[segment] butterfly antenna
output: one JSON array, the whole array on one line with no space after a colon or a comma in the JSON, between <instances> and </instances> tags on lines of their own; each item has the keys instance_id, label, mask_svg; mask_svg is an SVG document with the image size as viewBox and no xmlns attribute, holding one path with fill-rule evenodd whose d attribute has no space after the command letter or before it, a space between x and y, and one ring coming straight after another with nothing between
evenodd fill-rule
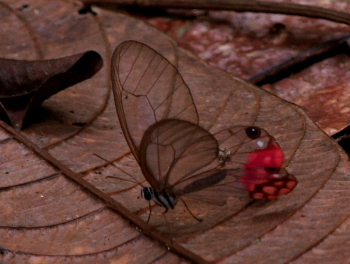
<instances>
[{"instance_id":1,"label":"butterfly antenna","mask_svg":"<svg viewBox=\"0 0 350 264\"><path fill-rule=\"evenodd\" d=\"M119 167L115 165L112 161L108 161L108 160L104 158L99 155L94 153L93 155L94 155L108 163L106 165L110 164L127 175L131 178L133 179L133 181L131 180L126 179L114 176L106 176L106 178L112 178L121 180L133 183L137 183L139 185L143 187L146 187L134 177L130 174L125 171Z\"/></svg>"},{"instance_id":2,"label":"butterfly antenna","mask_svg":"<svg viewBox=\"0 0 350 264\"><path fill-rule=\"evenodd\" d=\"M203 219L196 217L191 211L184 200L181 198L180 199L183 203L190 214L193 218L199 222L202 222L203 220Z\"/></svg>"}]
</instances>

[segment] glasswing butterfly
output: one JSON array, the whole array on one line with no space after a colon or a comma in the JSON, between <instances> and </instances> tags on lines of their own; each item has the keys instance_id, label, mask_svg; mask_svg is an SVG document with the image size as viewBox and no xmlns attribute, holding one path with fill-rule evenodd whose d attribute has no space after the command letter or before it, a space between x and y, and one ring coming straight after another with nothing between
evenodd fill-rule
<instances>
[{"instance_id":1,"label":"glasswing butterfly","mask_svg":"<svg viewBox=\"0 0 350 264\"><path fill-rule=\"evenodd\" d=\"M199 125L198 113L189 89L174 65L153 49L142 43L135 41L127 41L120 44L113 53L111 68L111 79L115 102L120 124L129 147L150 187L143 187L141 196L148 201L152 200L167 210L174 209L178 200L186 197L216 204L223 205L229 196L248 197L255 199L274 199L283 194L288 194L297 184L297 180L283 168L284 158L283 151L273 137L268 134L264 129L252 126L238 126L225 129L215 134L211 133Z\"/></svg>"}]
</instances>

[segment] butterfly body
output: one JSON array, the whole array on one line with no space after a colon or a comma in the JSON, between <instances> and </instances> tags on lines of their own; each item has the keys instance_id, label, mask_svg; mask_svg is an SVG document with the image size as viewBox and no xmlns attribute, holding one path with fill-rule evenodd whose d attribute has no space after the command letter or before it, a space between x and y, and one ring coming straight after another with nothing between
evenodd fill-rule
<instances>
[{"instance_id":1,"label":"butterfly body","mask_svg":"<svg viewBox=\"0 0 350 264\"><path fill-rule=\"evenodd\" d=\"M141 195L147 200L152 200L167 209L174 209L178 199L182 195L196 191L221 181L220 177L216 176L218 170L213 170L209 172L197 173L204 166L208 165L214 161L218 154L218 144L215 138L207 131L199 126L188 121L177 119L165 119L150 126L145 132L141 141L139 152L140 153L139 160L142 171L151 186L143 188Z\"/></svg>"},{"instance_id":2,"label":"butterfly body","mask_svg":"<svg viewBox=\"0 0 350 264\"><path fill-rule=\"evenodd\" d=\"M165 190L163 190L159 192L155 189L151 187L144 187L141 192L141 195L145 200L150 201L152 200L159 205L164 207L166 209L166 213L169 209L174 209L177 202L177 200L175 196L169 192Z\"/></svg>"}]
</instances>

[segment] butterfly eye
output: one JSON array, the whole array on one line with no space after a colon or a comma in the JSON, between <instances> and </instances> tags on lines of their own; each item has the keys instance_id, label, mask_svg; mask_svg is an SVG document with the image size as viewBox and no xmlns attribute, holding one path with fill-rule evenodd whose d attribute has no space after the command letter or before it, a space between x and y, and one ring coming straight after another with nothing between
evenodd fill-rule
<instances>
[{"instance_id":1,"label":"butterfly eye","mask_svg":"<svg viewBox=\"0 0 350 264\"><path fill-rule=\"evenodd\" d=\"M267 167L266 166L265 171L270 174L275 174L280 172L280 168L276 167Z\"/></svg>"},{"instance_id":2,"label":"butterfly eye","mask_svg":"<svg viewBox=\"0 0 350 264\"><path fill-rule=\"evenodd\" d=\"M154 197L154 193L153 188L149 187L146 187L142 189L141 194L142 198L148 201L152 200Z\"/></svg>"},{"instance_id":3,"label":"butterfly eye","mask_svg":"<svg viewBox=\"0 0 350 264\"><path fill-rule=\"evenodd\" d=\"M247 135L250 139L256 139L260 137L261 135L261 129L257 127L251 126L252 127L247 127L245 130L245 131Z\"/></svg>"}]
</instances>

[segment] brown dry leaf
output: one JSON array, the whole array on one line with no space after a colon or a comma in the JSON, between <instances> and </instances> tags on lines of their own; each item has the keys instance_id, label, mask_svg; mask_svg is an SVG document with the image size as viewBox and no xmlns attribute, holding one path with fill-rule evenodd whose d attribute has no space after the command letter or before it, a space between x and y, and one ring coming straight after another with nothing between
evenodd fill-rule
<instances>
[{"instance_id":1,"label":"brown dry leaf","mask_svg":"<svg viewBox=\"0 0 350 264\"><path fill-rule=\"evenodd\" d=\"M297 56L301 53L328 41L349 35L350 26L319 19L274 14L252 13L242 13L219 11L205 13L198 10L190 13L199 16L195 20L191 19L185 20L176 17L190 12L186 11L171 11L176 13L175 18L154 18L148 19L149 22L166 32L181 46L193 52L207 62L242 78L247 79L262 73L268 69ZM265 85L263 88L303 107L311 117L328 135L332 135L349 126L350 62L348 54L342 54L316 64L288 78L271 85ZM350 2L345 0L329 1L314 1L291 0L290 2L317 6L350 13Z\"/></svg>"},{"instance_id":2,"label":"brown dry leaf","mask_svg":"<svg viewBox=\"0 0 350 264\"><path fill-rule=\"evenodd\" d=\"M37 121L22 132L16 132L1 121L1 150L0 175L1 179L0 200L0 262L9 263L175 263L214 261L218 263L283 263L293 260L298 263L343 263L348 260L346 254L349 231L348 224L350 212L349 195L348 162L339 147L313 123L301 109L220 70L209 67L187 52L176 48L170 39L145 23L122 14L96 9L97 15L79 14L80 4L72 1L43 1L6 2L0 5L1 23L11 37L0 43L2 56L24 59L51 58L77 53L88 48L98 51L106 62L110 60L110 52L123 40L134 39L147 43L175 64L191 90L200 115L200 124L212 132L227 126L255 124L264 128L275 137L285 152L289 171L295 175L299 183L293 192L275 201L250 203L232 198L224 208L194 201L189 207L205 220L197 223L181 205L166 215L169 226L165 222L162 207L153 207L150 224L138 220L134 213L146 220L148 213L148 203L139 198L141 187L131 182L106 177L114 176L128 180L129 176L110 164L102 166L104 162L93 154L97 154L109 160L115 160L114 164L140 181L144 181L136 162L130 153L117 120L113 99L109 96L108 62L94 78L63 91L44 102L38 113ZM161 235L155 228L162 230L166 233ZM14 39L12 29L18 35Z\"/></svg>"},{"instance_id":3,"label":"brown dry leaf","mask_svg":"<svg viewBox=\"0 0 350 264\"><path fill-rule=\"evenodd\" d=\"M90 51L57 59L32 61L20 60L15 60L0 58L1 91L0 96L0 113L3 119L9 119L11 125L16 129L20 130L28 119L28 115L33 109L41 104L45 100L51 96L66 88L91 77L102 68L102 59L99 54L93 51Z\"/></svg>"}]
</instances>

